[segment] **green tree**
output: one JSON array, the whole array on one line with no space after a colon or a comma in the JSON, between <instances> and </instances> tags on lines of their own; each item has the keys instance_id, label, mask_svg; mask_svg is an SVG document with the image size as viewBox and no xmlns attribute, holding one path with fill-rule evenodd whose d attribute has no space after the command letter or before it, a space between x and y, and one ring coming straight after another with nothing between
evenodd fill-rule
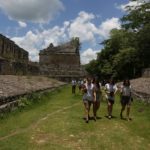
<instances>
[{"instance_id":1,"label":"green tree","mask_svg":"<svg viewBox=\"0 0 150 150\"><path fill-rule=\"evenodd\" d=\"M93 61L92 61L87 65L88 67L88 71L92 74L98 74L103 78L107 78L114 77L120 79L127 78L134 78L140 76L141 76L142 69L149 67L150 67L150 21L149 23L150 17L150 3L143 1L142 5L138 5L134 8L130 6L127 7L128 11L126 15L121 18L122 22L122 27L120 30L116 29L113 29L110 34L110 38L102 42L103 46L104 46L100 53L98 53L97 58L97 60ZM135 0L133 1L137 1L139 0Z\"/></svg>"},{"instance_id":2,"label":"green tree","mask_svg":"<svg viewBox=\"0 0 150 150\"><path fill-rule=\"evenodd\" d=\"M128 10L128 14L122 17L122 27L128 29L133 29L133 31L138 32L141 28L142 30L144 26L148 24L150 24L149 19L150 21L150 3L144 0L141 1L137 0L131 0L129 1L134 1L138 3L138 5L136 6L127 6L126 9ZM141 3L142 1L142 5Z\"/></svg>"}]
</instances>

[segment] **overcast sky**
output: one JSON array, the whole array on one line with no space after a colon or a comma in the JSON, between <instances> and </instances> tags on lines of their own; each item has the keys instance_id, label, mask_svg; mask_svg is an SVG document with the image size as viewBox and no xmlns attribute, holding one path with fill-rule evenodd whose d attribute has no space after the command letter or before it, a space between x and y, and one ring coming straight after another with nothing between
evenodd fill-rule
<instances>
[{"instance_id":1,"label":"overcast sky","mask_svg":"<svg viewBox=\"0 0 150 150\"><path fill-rule=\"evenodd\" d=\"M96 58L96 53L101 51L102 46L98 44L105 39L109 38L109 34L111 29L116 28L120 29L120 22L119 18L125 14L125 6L132 3L127 0L0 0L0 33L8 37L21 47L28 51L32 61L38 61L39 57L38 55L40 50L47 47L52 42L55 46L61 43L69 41L73 37L79 37L82 45L80 51L82 65L83 64L87 63L91 60Z\"/></svg>"}]
</instances>

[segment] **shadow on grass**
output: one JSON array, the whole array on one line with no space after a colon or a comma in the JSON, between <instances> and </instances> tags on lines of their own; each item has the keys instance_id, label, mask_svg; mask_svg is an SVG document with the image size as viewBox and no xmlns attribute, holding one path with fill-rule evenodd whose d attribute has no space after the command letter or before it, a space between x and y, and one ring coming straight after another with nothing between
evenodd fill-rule
<instances>
[{"instance_id":1,"label":"shadow on grass","mask_svg":"<svg viewBox=\"0 0 150 150\"><path fill-rule=\"evenodd\" d=\"M97 115L96 120L99 120L103 118L98 116ZM94 117L91 117L90 115L89 120L94 120L95 121ZM86 118L84 117L81 119L86 120Z\"/></svg>"}]
</instances>

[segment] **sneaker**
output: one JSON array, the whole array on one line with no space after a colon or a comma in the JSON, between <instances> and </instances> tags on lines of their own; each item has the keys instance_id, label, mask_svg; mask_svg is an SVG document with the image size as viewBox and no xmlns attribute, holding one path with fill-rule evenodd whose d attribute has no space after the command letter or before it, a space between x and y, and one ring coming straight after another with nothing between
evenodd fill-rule
<instances>
[{"instance_id":1,"label":"sneaker","mask_svg":"<svg viewBox=\"0 0 150 150\"><path fill-rule=\"evenodd\" d=\"M111 119L112 118L109 114L108 118Z\"/></svg>"}]
</instances>

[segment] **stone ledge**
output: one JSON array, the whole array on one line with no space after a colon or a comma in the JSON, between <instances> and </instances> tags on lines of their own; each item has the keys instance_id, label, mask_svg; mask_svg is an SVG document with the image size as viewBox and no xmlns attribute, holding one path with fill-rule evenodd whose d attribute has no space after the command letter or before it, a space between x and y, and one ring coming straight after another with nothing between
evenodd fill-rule
<instances>
[{"instance_id":1,"label":"stone ledge","mask_svg":"<svg viewBox=\"0 0 150 150\"><path fill-rule=\"evenodd\" d=\"M9 101L8 102L4 104L0 105L0 116L4 113L13 111L14 110L18 107L18 105L21 101L21 99L20 98L29 96L33 94L32 91L31 93L27 93L22 95L17 95L13 97L7 97L5 100ZM33 93L40 93L38 92L42 93L48 91L49 91L49 92L54 90L60 87L61 86L56 86L58 87L53 87L41 90L36 91ZM63 86L65 85L60 85Z\"/></svg>"},{"instance_id":2,"label":"stone ledge","mask_svg":"<svg viewBox=\"0 0 150 150\"><path fill-rule=\"evenodd\" d=\"M14 97L17 97L21 95L21 96L35 92L38 92L46 90L53 88L55 88L67 84L63 82L61 82L56 80L41 76L22 76L4 75L0 75L0 105L2 105L9 102L13 101Z\"/></svg>"}]
</instances>

